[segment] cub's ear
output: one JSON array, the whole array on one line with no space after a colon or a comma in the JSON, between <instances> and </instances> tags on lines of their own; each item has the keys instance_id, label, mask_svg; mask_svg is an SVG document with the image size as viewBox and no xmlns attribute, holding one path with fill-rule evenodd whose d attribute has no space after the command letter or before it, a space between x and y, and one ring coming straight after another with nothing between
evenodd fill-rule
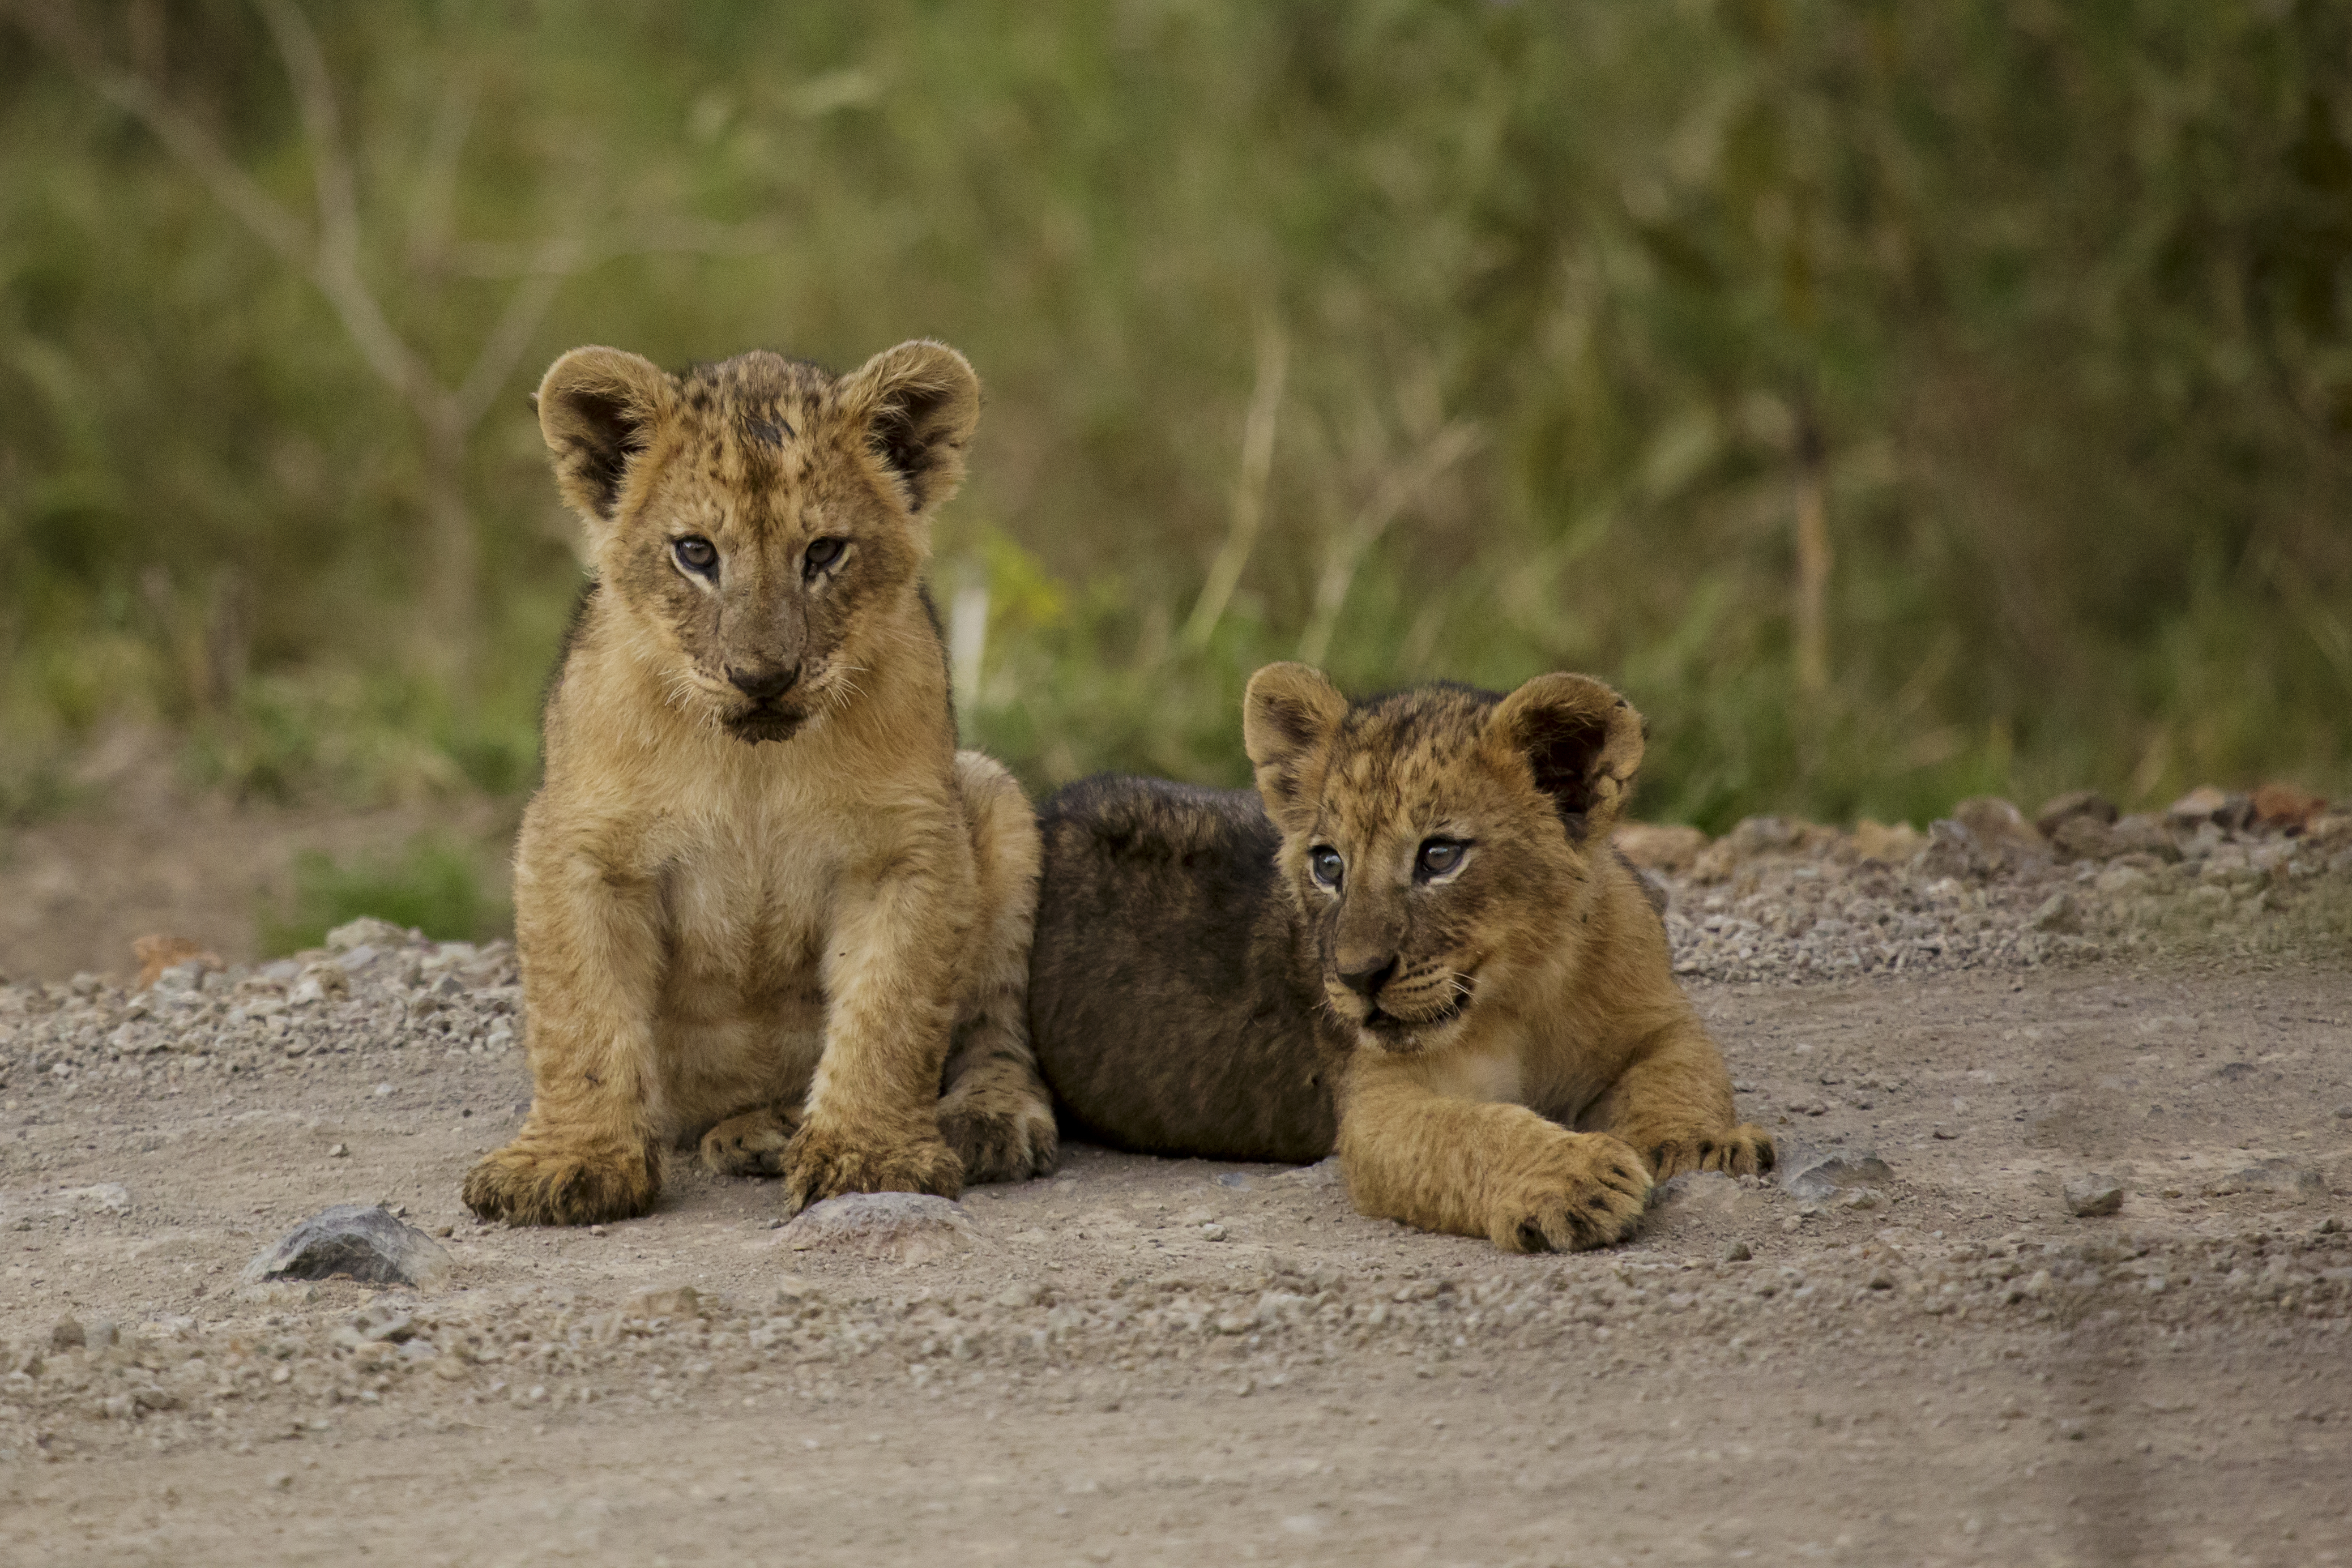
<instances>
[{"instance_id":1,"label":"cub's ear","mask_svg":"<svg viewBox=\"0 0 2352 1568\"><path fill-rule=\"evenodd\" d=\"M617 511L631 459L650 446L656 429L675 405L676 383L664 371L639 356L605 347L583 347L565 353L547 371L534 401L543 438L550 449L560 492L593 525L610 522Z\"/></svg>"},{"instance_id":2,"label":"cub's ear","mask_svg":"<svg viewBox=\"0 0 2352 1568\"><path fill-rule=\"evenodd\" d=\"M1270 817L1287 833L1311 825L1314 803L1319 796L1329 743L1348 710L1348 701L1321 672L1302 663L1288 662L1265 666L1252 676L1244 695L1244 735L1245 750L1254 766L1256 785Z\"/></svg>"},{"instance_id":3,"label":"cub's ear","mask_svg":"<svg viewBox=\"0 0 2352 1568\"><path fill-rule=\"evenodd\" d=\"M1582 843L1596 831L1604 831L1621 810L1644 751L1641 716L1611 688L1585 675L1550 673L1526 683L1498 704L1488 722L1489 738L1526 760L1538 788L1551 798L1571 841Z\"/></svg>"},{"instance_id":4,"label":"cub's ear","mask_svg":"<svg viewBox=\"0 0 2352 1568\"><path fill-rule=\"evenodd\" d=\"M964 473L964 453L980 416L980 382L968 361L952 348L928 340L908 341L877 355L841 383L839 403L854 419L863 422L869 446L897 483L912 514L924 517L956 493Z\"/></svg>"}]
</instances>

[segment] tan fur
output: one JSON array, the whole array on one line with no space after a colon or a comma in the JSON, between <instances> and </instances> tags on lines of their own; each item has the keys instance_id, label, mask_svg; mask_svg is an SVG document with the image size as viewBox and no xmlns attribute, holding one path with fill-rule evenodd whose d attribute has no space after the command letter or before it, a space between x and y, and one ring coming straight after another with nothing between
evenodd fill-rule
<instances>
[{"instance_id":1,"label":"tan fur","mask_svg":"<svg viewBox=\"0 0 2352 1568\"><path fill-rule=\"evenodd\" d=\"M1773 1163L1769 1135L1736 1121L1722 1058L1673 980L1664 930L1630 869L1606 846L1643 749L1639 715L1601 683L1568 674L1540 676L1497 703L1455 688L1431 688L1354 710L1318 671L1292 664L1259 671L1245 696L1244 739L1267 810L1282 831L1278 882L1304 921L1323 930L1322 1030L1341 1044L1338 1147L1351 1196L1362 1211L1525 1250L1607 1244L1633 1232L1653 1181L1697 1168L1750 1174ZM1437 840L1468 842L1467 858L1452 879L1416 877L1416 853ZM1348 867L1339 891L1321 887L1309 868L1316 849L1338 851ZM1343 981L1387 962L1389 977L1367 997Z\"/></svg>"},{"instance_id":2,"label":"tan fur","mask_svg":"<svg viewBox=\"0 0 2352 1568\"><path fill-rule=\"evenodd\" d=\"M535 1097L521 1132L468 1175L464 1198L478 1213L527 1223L583 1223L646 1212L659 1194L662 1145L701 1140L702 1159L722 1173L782 1175L789 1209L847 1191L912 1190L956 1196L962 1184L1052 1168L1054 1124L1027 1053L1023 1005L1038 855L1035 828L1016 785L985 757L956 751L942 652L920 591L931 515L957 487L979 385L961 356L939 344L908 343L839 380L803 363L760 353L674 375L614 349L574 350L550 369L537 403L562 489L587 525L596 575L545 713L546 780L527 809L518 846L515 898ZM716 560L708 574L681 564L679 540L708 540ZM831 540L840 552L821 565L812 547Z\"/></svg>"}]
</instances>

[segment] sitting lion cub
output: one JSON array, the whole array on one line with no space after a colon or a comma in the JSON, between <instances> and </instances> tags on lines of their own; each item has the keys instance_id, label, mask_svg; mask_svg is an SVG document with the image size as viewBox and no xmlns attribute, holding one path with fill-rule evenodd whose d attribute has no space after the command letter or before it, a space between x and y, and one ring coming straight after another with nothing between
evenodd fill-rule
<instances>
[{"instance_id":1,"label":"sitting lion cub","mask_svg":"<svg viewBox=\"0 0 2352 1568\"><path fill-rule=\"evenodd\" d=\"M1351 705L1317 670L1286 663L1261 669L1247 686L1244 730L1258 795L1109 777L1071 785L1045 806L1044 875L1030 987L1031 1030L1046 1080L1076 1122L1114 1144L1151 1152L1303 1162L1336 1150L1360 1211L1524 1250L1601 1247L1632 1234L1654 1181L1695 1168L1753 1174L1775 1161L1769 1136L1736 1120L1721 1056L1673 981L1664 928L1609 835L1643 750L1640 716L1600 682L1574 674L1542 675L1507 696L1444 685Z\"/></svg>"},{"instance_id":2,"label":"sitting lion cub","mask_svg":"<svg viewBox=\"0 0 2352 1568\"><path fill-rule=\"evenodd\" d=\"M545 780L523 817L514 892L535 1099L517 1138L474 1166L463 1197L478 1215L532 1223L574 1224L641 1215L658 1197L663 1144L700 1138L703 1161L718 1172L782 1174L790 1209L844 1192L908 1189L955 1197L963 1182L1027 1176L1055 1164L1054 1122L1027 1048L1023 1010L1038 851L1034 818L1013 780L990 759L956 750L943 649L921 585L932 516L957 486L980 402L977 378L952 349L910 341L845 378L764 351L671 375L636 356L598 347L567 352L546 373L536 404L561 490L586 524L595 569L545 709Z\"/></svg>"}]
</instances>

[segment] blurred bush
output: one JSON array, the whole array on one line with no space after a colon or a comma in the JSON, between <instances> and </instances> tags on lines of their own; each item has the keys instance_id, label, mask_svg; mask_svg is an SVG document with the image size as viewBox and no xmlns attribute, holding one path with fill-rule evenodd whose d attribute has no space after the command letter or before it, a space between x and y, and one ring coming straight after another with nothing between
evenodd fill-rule
<instances>
[{"instance_id":1,"label":"blurred bush","mask_svg":"<svg viewBox=\"0 0 2352 1568\"><path fill-rule=\"evenodd\" d=\"M1359 690L1444 674L1500 686L1560 666L1618 682L1653 721L1643 810L1717 827L1757 809L1920 820L1964 793L2095 783L2128 799L2274 774L2341 795L2352 780L2352 10L2319 0L2021 0L1211 5L1179 1L652 8L561 0L523 7L0 0L0 775L28 779L110 715L184 726L200 774L248 792L398 794L528 783L536 700L579 570L521 394L563 347L613 341L674 363L769 343L842 366L917 333L964 348L991 389L971 487L940 527L937 578L966 604L966 728L1039 787L1106 766L1239 782L1238 694L1252 667L1306 650Z\"/></svg>"},{"instance_id":2,"label":"blurred bush","mask_svg":"<svg viewBox=\"0 0 2352 1568\"><path fill-rule=\"evenodd\" d=\"M511 910L482 887L478 855L461 841L427 833L391 854L339 861L320 852L306 852L297 859L292 899L280 907L263 909L257 926L262 955L275 956L323 946L327 931L362 915L378 917L439 940L482 940L511 932Z\"/></svg>"}]
</instances>

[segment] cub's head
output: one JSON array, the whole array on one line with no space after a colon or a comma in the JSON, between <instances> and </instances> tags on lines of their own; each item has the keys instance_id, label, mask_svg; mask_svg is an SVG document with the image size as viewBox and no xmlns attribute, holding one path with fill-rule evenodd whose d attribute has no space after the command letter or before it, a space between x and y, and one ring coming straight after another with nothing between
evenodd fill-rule
<instances>
[{"instance_id":1,"label":"cub's head","mask_svg":"<svg viewBox=\"0 0 2352 1568\"><path fill-rule=\"evenodd\" d=\"M763 350L673 375L631 353L592 346L563 354L545 374L535 404L561 491L586 523L601 592L613 596L674 703L749 743L780 739L856 695L858 676L887 657L904 656L903 618L919 590L932 514L957 488L979 408L979 382L966 360L945 345L916 340L886 351L846 378Z\"/></svg>"},{"instance_id":2,"label":"cub's head","mask_svg":"<svg viewBox=\"0 0 2352 1568\"><path fill-rule=\"evenodd\" d=\"M1640 716L1606 685L1580 674L1543 674L1507 696L1456 685L1429 686L1351 705L1318 671L1297 663L1260 669L1244 696L1244 742L1265 809L1283 834L1279 865L1288 893L1318 936L1327 1009L1371 1048L1406 1053L1442 1045L1485 1000L1508 994L1511 977L1558 953L1567 923L1579 918L1589 883L1611 854L1609 833L1643 752Z\"/></svg>"}]
</instances>

